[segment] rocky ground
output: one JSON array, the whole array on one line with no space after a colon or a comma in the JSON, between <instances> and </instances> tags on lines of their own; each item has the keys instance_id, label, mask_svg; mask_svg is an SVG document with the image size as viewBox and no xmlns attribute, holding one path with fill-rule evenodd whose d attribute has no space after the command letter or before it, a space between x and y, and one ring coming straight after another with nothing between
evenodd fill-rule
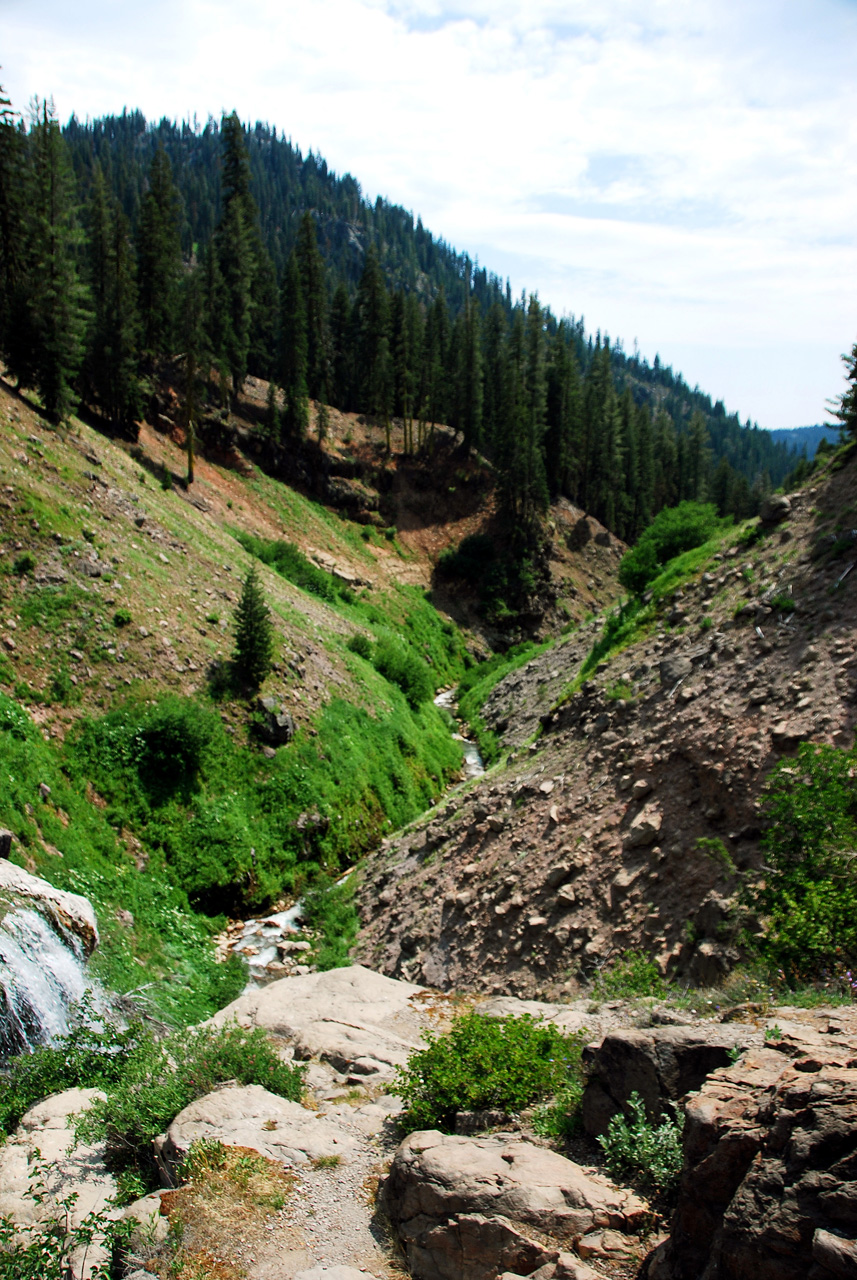
<instances>
[{"instance_id":1,"label":"rocky ground","mask_svg":"<svg viewBox=\"0 0 857 1280\"><path fill-rule=\"evenodd\" d=\"M855 721L857 583L849 534L842 532L857 491L854 462L780 505L759 539L741 542L734 536L670 598L630 646L600 664L572 696L565 695L601 628L591 623L496 685L482 713L510 750L503 762L368 857L360 895L363 929L356 955L371 967L445 990L466 987L521 996L566 996L578 989L578 978L631 948L653 953L664 972L678 973L703 986L721 980L740 956L734 941L741 927L755 927L737 908L737 875L759 869L760 793L769 769L803 741L852 744Z\"/></svg>"},{"instance_id":2,"label":"rocky ground","mask_svg":"<svg viewBox=\"0 0 857 1280\"><path fill-rule=\"evenodd\" d=\"M400 1143L393 1075L426 1030L442 1028L459 1004L430 991L356 967L284 979L246 995L216 1017L267 1028L284 1055L307 1063L307 1091L302 1105L286 1102L257 1086L227 1085L186 1107L155 1144L166 1188L194 1141L223 1142L241 1179L214 1172L144 1198L122 1212L138 1222L124 1273L135 1280L195 1275L225 1280L390 1280L405 1268L418 1280L628 1279L643 1269L655 1280L682 1280L702 1274L740 1280L749 1275L840 1280L853 1275L857 1141L857 1015L853 1010L736 1008L723 1017L664 1026L669 1012L650 999L598 1008L586 1002L553 1006L504 998L479 1002L487 1014L530 1012L566 1029L588 1021L594 1033L584 1105L585 1136L574 1143L574 1159L535 1136L523 1117L507 1117L490 1130L472 1131L474 1116L461 1114L461 1133L416 1132ZM103 1205L113 1186L99 1147L74 1147L66 1118L88 1104L90 1093L74 1089L38 1105L0 1152L0 1209L23 1225L50 1211L50 1199L82 1192L75 1215ZM686 1099L685 1166L671 1235L641 1195L606 1178L594 1141L634 1089L642 1093L652 1116ZM49 1202L37 1205L25 1194L39 1147L51 1166ZM77 1277L99 1260L97 1248L76 1263Z\"/></svg>"}]
</instances>

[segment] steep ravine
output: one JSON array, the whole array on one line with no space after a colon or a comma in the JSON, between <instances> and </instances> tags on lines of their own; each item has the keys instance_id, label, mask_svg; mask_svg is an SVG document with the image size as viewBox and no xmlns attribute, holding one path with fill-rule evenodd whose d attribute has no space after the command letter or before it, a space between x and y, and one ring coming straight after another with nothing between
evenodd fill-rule
<instances>
[{"instance_id":1,"label":"steep ravine","mask_svg":"<svg viewBox=\"0 0 857 1280\"><path fill-rule=\"evenodd\" d=\"M735 536L665 605L658 624L596 670L555 715L549 710L561 689L571 683L598 632L594 626L544 652L496 687L481 714L513 749L503 764L368 857L360 897L363 926L356 955L374 968L449 990L466 988L530 996L574 992L577 976L631 947L653 953L662 969L705 985L721 979L739 957L735 937L741 924L732 870L758 866L760 789L771 766L803 740L851 745L855 726L857 574L842 573L851 561L823 554L835 535L826 533L854 498L854 463L842 471L792 498L790 514L757 542L737 546ZM700 838L721 841L726 857L696 844ZM520 749L542 719L545 730L528 748ZM783 611L774 602L784 595L793 607Z\"/></svg>"}]
</instances>

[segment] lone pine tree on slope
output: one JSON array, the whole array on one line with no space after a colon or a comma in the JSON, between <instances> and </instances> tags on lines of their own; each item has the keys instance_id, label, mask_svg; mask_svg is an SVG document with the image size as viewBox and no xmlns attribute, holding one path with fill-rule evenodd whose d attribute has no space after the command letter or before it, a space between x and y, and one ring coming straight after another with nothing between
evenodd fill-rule
<instances>
[{"instance_id":1,"label":"lone pine tree on slope","mask_svg":"<svg viewBox=\"0 0 857 1280\"><path fill-rule=\"evenodd\" d=\"M233 665L236 676L244 685L255 689L261 685L271 668L274 643L274 630L255 567L253 565L245 578L241 596L235 613L235 647L233 657Z\"/></svg>"}]
</instances>

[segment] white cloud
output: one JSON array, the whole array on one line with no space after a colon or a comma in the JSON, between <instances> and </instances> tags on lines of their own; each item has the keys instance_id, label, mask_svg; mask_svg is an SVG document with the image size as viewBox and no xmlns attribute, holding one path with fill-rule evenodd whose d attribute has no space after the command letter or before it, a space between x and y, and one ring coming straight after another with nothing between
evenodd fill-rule
<instances>
[{"instance_id":1,"label":"white cloud","mask_svg":"<svg viewBox=\"0 0 857 1280\"><path fill-rule=\"evenodd\" d=\"M311 4L257 0L183 0L130 7L117 0L85 0L73 7L59 1L0 0L5 33L3 81L20 106L35 92L54 94L60 114L94 115L139 106L149 117L206 115L235 107L245 120L267 119L340 171L351 170L372 197L378 192L413 209L433 231L511 277L514 289L533 288L558 311L572 311L653 356L656 349L733 408L771 426L820 419L825 398L839 390L838 355L853 342L857 267L857 97L853 69L857 45L857 7L845 0L771 0L761 7L702 0L633 0L561 0L316 0Z\"/></svg>"}]
</instances>

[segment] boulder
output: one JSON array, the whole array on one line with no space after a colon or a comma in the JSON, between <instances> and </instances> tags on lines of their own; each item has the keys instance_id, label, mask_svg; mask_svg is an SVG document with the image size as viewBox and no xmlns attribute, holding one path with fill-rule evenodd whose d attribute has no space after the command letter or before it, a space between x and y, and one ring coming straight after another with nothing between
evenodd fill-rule
<instances>
[{"instance_id":1,"label":"boulder","mask_svg":"<svg viewBox=\"0 0 857 1280\"><path fill-rule=\"evenodd\" d=\"M192 1143L202 1139L219 1141L226 1145L246 1147L290 1167L305 1165L320 1158L338 1156L346 1164L356 1145L356 1139L339 1124L301 1106L271 1093L258 1085L224 1087L196 1100L177 1115L166 1132L154 1140L156 1157L161 1168L167 1173L184 1159Z\"/></svg>"},{"instance_id":2,"label":"boulder","mask_svg":"<svg viewBox=\"0 0 857 1280\"><path fill-rule=\"evenodd\" d=\"M791 502L785 495L771 494L764 499L761 505L759 515L760 523L764 525L774 525L787 518L791 513Z\"/></svg>"},{"instance_id":3,"label":"boulder","mask_svg":"<svg viewBox=\"0 0 857 1280\"><path fill-rule=\"evenodd\" d=\"M358 965L323 972L283 978L257 990L246 993L215 1015L211 1022L219 1026L233 1020L246 1027L259 1026L289 1043L298 1059L320 1057L339 1071L350 1072L357 1063L361 1075L391 1078L397 1067L406 1065L409 1054L422 1044L421 1032L426 1020L414 998L423 994L423 989L410 983L389 978Z\"/></svg>"},{"instance_id":4,"label":"boulder","mask_svg":"<svg viewBox=\"0 0 857 1280\"><path fill-rule=\"evenodd\" d=\"M116 1183L106 1167L103 1145L76 1144L71 1119L103 1095L98 1090L73 1088L49 1097L25 1113L16 1131L0 1147L0 1218L9 1217L15 1226L24 1227L56 1217L66 1218L65 1204L72 1196L75 1200L68 1211L70 1226L78 1226L89 1213L102 1213L116 1192ZM106 1251L96 1240L89 1248L76 1250L71 1260L73 1280L84 1280L108 1260ZM32 1198L34 1189L40 1194L39 1200Z\"/></svg>"},{"instance_id":5,"label":"boulder","mask_svg":"<svg viewBox=\"0 0 857 1280\"><path fill-rule=\"evenodd\" d=\"M582 1120L586 1131L592 1138L604 1133L612 1116L624 1110L632 1092L640 1093L650 1117L655 1118L675 1109L667 1106L699 1087L713 1071L728 1065L734 1052L763 1042L763 1031L743 1024L697 1023L689 1026L658 1026L644 1029L626 1028L610 1032L600 1043L583 1050L588 1072L588 1080L582 1102Z\"/></svg>"},{"instance_id":6,"label":"boulder","mask_svg":"<svg viewBox=\"0 0 857 1280\"><path fill-rule=\"evenodd\" d=\"M776 1039L748 1051L738 1063L714 1072L687 1104L683 1142L685 1162L670 1239L655 1252L649 1264L649 1280L678 1280L701 1275L729 1280L843 1280L857 1273L857 1010L777 1011Z\"/></svg>"},{"instance_id":7,"label":"boulder","mask_svg":"<svg viewBox=\"0 0 857 1280\"><path fill-rule=\"evenodd\" d=\"M0 909L4 901L30 907L50 920L55 927L79 939L88 957L98 944L99 937L95 912L90 902L85 897L57 889L41 878L32 875L9 861L0 859Z\"/></svg>"},{"instance_id":8,"label":"boulder","mask_svg":"<svg viewBox=\"0 0 857 1280\"><path fill-rule=\"evenodd\" d=\"M557 1262L562 1251L576 1237L600 1227L633 1233L642 1223L648 1207L630 1191L614 1187L605 1177L589 1172L559 1154L524 1141L444 1135L436 1130L413 1133L399 1146L382 1192L382 1203L406 1253L410 1270L418 1280L440 1277L449 1280L492 1280L504 1270L527 1276L544 1265Z\"/></svg>"},{"instance_id":9,"label":"boulder","mask_svg":"<svg viewBox=\"0 0 857 1280\"><path fill-rule=\"evenodd\" d=\"M641 848L654 844L660 833L662 824L662 814L655 804L649 804L644 807L633 819L624 838L624 844L626 848Z\"/></svg>"},{"instance_id":10,"label":"boulder","mask_svg":"<svg viewBox=\"0 0 857 1280\"><path fill-rule=\"evenodd\" d=\"M295 732L294 720L288 711L284 711L278 699L268 696L257 699L257 718L255 726L256 735L264 742L273 747L286 745L293 739Z\"/></svg>"},{"instance_id":11,"label":"boulder","mask_svg":"<svg viewBox=\"0 0 857 1280\"><path fill-rule=\"evenodd\" d=\"M670 655L659 662L659 672L661 684L666 687L671 687L692 673L693 665L690 659L681 655Z\"/></svg>"}]
</instances>

